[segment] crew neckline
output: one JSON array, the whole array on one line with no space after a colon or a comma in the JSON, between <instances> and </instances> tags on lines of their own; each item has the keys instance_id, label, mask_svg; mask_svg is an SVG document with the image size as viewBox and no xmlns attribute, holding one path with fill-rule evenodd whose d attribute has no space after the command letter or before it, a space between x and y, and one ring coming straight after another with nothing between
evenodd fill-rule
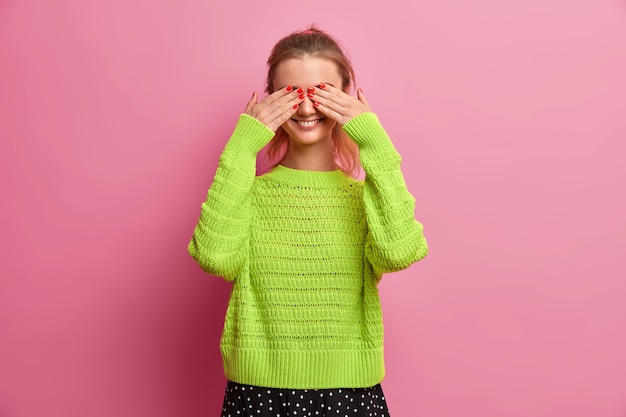
<instances>
[{"instance_id":1,"label":"crew neckline","mask_svg":"<svg viewBox=\"0 0 626 417\"><path fill-rule=\"evenodd\" d=\"M327 186L346 185L355 180L339 169L328 171L316 171L295 169L286 167L282 165L276 165L272 170L264 175L277 181L297 186Z\"/></svg>"}]
</instances>

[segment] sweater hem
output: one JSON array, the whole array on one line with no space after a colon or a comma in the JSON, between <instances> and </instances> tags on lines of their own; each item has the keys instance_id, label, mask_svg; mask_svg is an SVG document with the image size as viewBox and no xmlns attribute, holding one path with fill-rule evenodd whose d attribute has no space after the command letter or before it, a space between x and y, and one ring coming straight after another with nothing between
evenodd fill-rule
<instances>
[{"instance_id":1,"label":"sweater hem","mask_svg":"<svg viewBox=\"0 0 626 417\"><path fill-rule=\"evenodd\" d=\"M378 348L360 351L345 350L305 351L276 351L256 349L243 349L222 345L221 349L224 362L225 375L228 379L239 383L272 388L311 389L355 388L365 388L373 386L381 382L384 378L385 372L383 354L383 348Z\"/></svg>"}]
</instances>

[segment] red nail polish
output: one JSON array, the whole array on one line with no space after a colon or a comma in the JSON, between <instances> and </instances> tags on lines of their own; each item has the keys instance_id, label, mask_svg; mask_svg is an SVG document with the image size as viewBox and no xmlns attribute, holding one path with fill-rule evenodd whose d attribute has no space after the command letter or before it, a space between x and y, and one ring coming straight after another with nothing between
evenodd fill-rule
<instances>
[{"instance_id":1,"label":"red nail polish","mask_svg":"<svg viewBox=\"0 0 626 417\"><path fill-rule=\"evenodd\" d=\"M305 95L304 94L300 94L299 97L299 99L304 99L305 97Z\"/></svg>"},{"instance_id":2,"label":"red nail polish","mask_svg":"<svg viewBox=\"0 0 626 417\"><path fill-rule=\"evenodd\" d=\"M301 88L298 88L297 92L301 94L301 92L302 94L304 90L300 87Z\"/></svg>"},{"instance_id":3,"label":"red nail polish","mask_svg":"<svg viewBox=\"0 0 626 417\"><path fill-rule=\"evenodd\" d=\"M293 109L298 109L299 105L298 104L294 104Z\"/></svg>"},{"instance_id":4,"label":"red nail polish","mask_svg":"<svg viewBox=\"0 0 626 417\"><path fill-rule=\"evenodd\" d=\"M319 102L316 101L313 103L315 107L318 107L319 106Z\"/></svg>"},{"instance_id":5,"label":"red nail polish","mask_svg":"<svg viewBox=\"0 0 626 417\"><path fill-rule=\"evenodd\" d=\"M315 88L311 86L309 87L308 88L308 92L312 92L311 93L315 91Z\"/></svg>"},{"instance_id":6,"label":"red nail polish","mask_svg":"<svg viewBox=\"0 0 626 417\"><path fill-rule=\"evenodd\" d=\"M312 99L314 97L313 93L309 92L308 94L307 92L307 96Z\"/></svg>"},{"instance_id":7,"label":"red nail polish","mask_svg":"<svg viewBox=\"0 0 626 417\"><path fill-rule=\"evenodd\" d=\"M294 88L290 85L286 87L286 90L289 92L291 92L293 89Z\"/></svg>"},{"instance_id":8,"label":"red nail polish","mask_svg":"<svg viewBox=\"0 0 626 417\"><path fill-rule=\"evenodd\" d=\"M327 86L323 83L320 83L319 86L320 89L323 89Z\"/></svg>"}]
</instances>

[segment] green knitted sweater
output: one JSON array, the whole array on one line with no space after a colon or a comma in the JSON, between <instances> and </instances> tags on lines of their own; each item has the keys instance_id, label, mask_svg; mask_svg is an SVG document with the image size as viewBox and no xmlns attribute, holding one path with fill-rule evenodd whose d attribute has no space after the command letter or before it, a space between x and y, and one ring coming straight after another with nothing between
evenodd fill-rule
<instances>
[{"instance_id":1,"label":"green knitted sweater","mask_svg":"<svg viewBox=\"0 0 626 417\"><path fill-rule=\"evenodd\" d=\"M270 173L256 176L256 155L273 137L272 131L252 117L242 114L220 158L219 164L188 248L190 254L206 272L233 282L220 345L226 377L235 382L267 387L299 389L368 387L378 384L384 376L382 312L377 287L383 273L402 270L426 255L428 251L421 224L414 219L415 200L407 190L400 168L401 159L374 113L365 113L346 123L342 129L359 145L361 164L366 174L365 180L355 180L339 170L327 172L297 170L278 165Z\"/></svg>"}]
</instances>

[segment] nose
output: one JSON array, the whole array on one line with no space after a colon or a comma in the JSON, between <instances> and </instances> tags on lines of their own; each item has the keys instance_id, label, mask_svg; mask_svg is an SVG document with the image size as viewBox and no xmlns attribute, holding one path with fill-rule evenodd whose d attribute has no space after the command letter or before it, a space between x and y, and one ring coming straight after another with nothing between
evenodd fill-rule
<instances>
[{"instance_id":1,"label":"nose","mask_svg":"<svg viewBox=\"0 0 626 417\"><path fill-rule=\"evenodd\" d=\"M299 115L304 116L308 116L312 115L316 113L316 109L314 105L312 100L306 96L305 96L304 100L299 104L299 107L297 111Z\"/></svg>"}]
</instances>

